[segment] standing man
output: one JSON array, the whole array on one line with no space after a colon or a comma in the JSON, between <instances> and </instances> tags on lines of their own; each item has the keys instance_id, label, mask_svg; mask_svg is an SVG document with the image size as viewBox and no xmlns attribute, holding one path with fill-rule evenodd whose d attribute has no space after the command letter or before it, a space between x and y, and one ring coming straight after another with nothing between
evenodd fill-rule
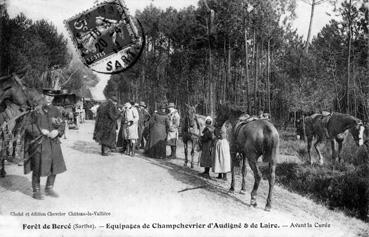
<instances>
[{"instance_id":1,"label":"standing man","mask_svg":"<svg viewBox=\"0 0 369 237\"><path fill-rule=\"evenodd\" d=\"M95 127L94 132L93 139L101 145L101 154L104 156L108 156L111 150L116 148L116 137L117 121L120 115L120 113L116 106L117 104L117 96L112 96L108 101L100 105L97 111L97 115Z\"/></svg>"},{"instance_id":2,"label":"standing man","mask_svg":"<svg viewBox=\"0 0 369 237\"><path fill-rule=\"evenodd\" d=\"M144 131L147 126L150 119L150 115L148 111L147 110L145 102L141 101L139 104L139 108L138 111L139 115L138 128L139 137L137 147L138 148L144 149L145 145L145 142Z\"/></svg>"},{"instance_id":3,"label":"standing man","mask_svg":"<svg viewBox=\"0 0 369 237\"><path fill-rule=\"evenodd\" d=\"M168 106L169 113L168 118L167 131L167 143L171 148L171 155L166 158L176 159L176 148L178 136L179 127L180 123L180 116L178 112L175 108L175 107L174 103L169 103Z\"/></svg>"},{"instance_id":4,"label":"standing man","mask_svg":"<svg viewBox=\"0 0 369 237\"><path fill-rule=\"evenodd\" d=\"M128 154L132 156L134 156L135 152L134 153L136 139L137 140L139 138L138 133L138 125L139 115L137 109L131 104L135 104L133 103L126 103L125 121L127 124L126 133L127 131L127 139L129 143L128 146Z\"/></svg>"},{"instance_id":5,"label":"standing man","mask_svg":"<svg viewBox=\"0 0 369 237\"><path fill-rule=\"evenodd\" d=\"M53 190L56 175L65 172L66 168L60 144L59 138L63 135L65 127L64 126L62 116L59 110L51 104L53 98L50 90L44 90L44 101L42 107L39 108L32 112L25 126L25 152L24 173L27 174L32 171L32 177L33 199L42 200L43 198L40 188L40 177L47 176L47 179L45 189L45 194L52 197L58 197L58 194Z\"/></svg>"}]
</instances>

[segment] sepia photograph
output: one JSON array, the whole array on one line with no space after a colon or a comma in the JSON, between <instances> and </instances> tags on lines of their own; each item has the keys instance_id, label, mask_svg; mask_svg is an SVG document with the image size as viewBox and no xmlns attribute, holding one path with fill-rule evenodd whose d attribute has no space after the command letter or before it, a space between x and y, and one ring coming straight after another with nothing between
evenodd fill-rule
<instances>
[{"instance_id":1,"label":"sepia photograph","mask_svg":"<svg viewBox=\"0 0 369 237\"><path fill-rule=\"evenodd\" d=\"M0 0L0 237L119 237L123 236L162 237L286 236L369 237L369 0Z\"/></svg>"}]
</instances>

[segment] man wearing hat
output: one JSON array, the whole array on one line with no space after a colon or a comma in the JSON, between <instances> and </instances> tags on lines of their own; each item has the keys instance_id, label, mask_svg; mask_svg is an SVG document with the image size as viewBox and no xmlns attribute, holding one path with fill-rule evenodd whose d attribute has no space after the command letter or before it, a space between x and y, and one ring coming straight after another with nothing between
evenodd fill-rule
<instances>
[{"instance_id":1,"label":"man wearing hat","mask_svg":"<svg viewBox=\"0 0 369 237\"><path fill-rule=\"evenodd\" d=\"M65 127L64 128L61 112L56 107L51 104L53 99L54 94L49 90L44 90L44 99L41 106L35 109L31 114L25 125L25 150L24 154L25 158L24 167L24 173L27 174L32 171L32 177L33 199L42 200L43 196L40 189L40 181L41 177L47 177L45 188L45 194L52 197L58 197L58 194L53 189L56 177L56 175L66 171L66 167L61 148L59 138L63 135Z\"/></svg>"},{"instance_id":2,"label":"man wearing hat","mask_svg":"<svg viewBox=\"0 0 369 237\"><path fill-rule=\"evenodd\" d=\"M178 131L180 123L180 116L178 112L175 108L175 107L174 103L169 103L167 107L169 111L167 129L167 143L171 148L171 155L167 157L170 158L175 159L176 157L176 148L178 136Z\"/></svg>"},{"instance_id":3,"label":"man wearing hat","mask_svg":"<svg viewBox=\"0 0 369 237\"><path fill-rule=\"evenodd\" d=\"M136 139L137 140L139 138L138 133L138 127L139 115L137 109L131 104L135 104L133 103L126 103L125 106L126 107L124 119L126 126L126 138L128 141L128 154L132 156L134 156L135 152L134 153Z\"/></svg>"},{"instance_id":4,"label":"man wearing hat","mask_svg":"<svg viewBox=\"0 0 369 237\"><path fill-rule=\"evenodd\" d=\"M116 106L117 104L117 96L113 96L107 101L100 105L97 111L97 117L94 132L93 139L101 145L101 154L104 156L108 156L111 149L116 149L116 137L117 121L120 116L120 113Z\"/></svg>"},{"instance_id":5,"label":"man wearing hat","mask_svg":"<svg viewBox=\"0 0 369 237\"><path fill-rule=\"evenodd\" d=\"M145 139L147 139L148 138L144 136L144 130L146 134L147 132L148 123L150 119L150 115L146 107L146 106L145 102L141 101L139 104L139 108L138 111L139 115L138 128L139 138L137 144L137 148L139 148L143 149L145 145ZM146 128L146 132L145 130Z\"/></svg>"}]
</instances>

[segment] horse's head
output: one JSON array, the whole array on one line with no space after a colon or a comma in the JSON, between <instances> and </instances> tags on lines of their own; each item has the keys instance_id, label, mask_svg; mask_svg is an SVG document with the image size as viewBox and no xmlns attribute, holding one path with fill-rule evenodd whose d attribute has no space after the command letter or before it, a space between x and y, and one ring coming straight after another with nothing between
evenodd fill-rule
<instances>
[{"instance_id":1,"label":"horse's head","mask_svg":"<svg viewBox=\"0 0 369 237\"><path fill-rule=\"evenodd\" d=\"M20 106L23 106L27 104L27 96L26 96L24 87L19 78L15 75L8 75L10 76L1 77L0 80L0 104L1 104L7 99L11 101L11 102Z\"/></svg>"},{"instance_id":2,"label":"horse's head","mask_svg":"<svg viewBox=\"0 0 369 237\"><path fill-rule=\"evenodd\" d=\"M217 127L221 127L224 123L225 121L230 120L236 119L240 117L244 112L241 107L239 107L229 103L223 103L225 104L220 103L217 105L216 112L216 116L214 125Z\"/></svg>"},{"instance_id":3,"label":"horse's head","mask_svg":"<svg viewBox=\"0 0 369 237\"><path fill-rule=\"evenodd\" d=\"M187 109L186 114L189 122L189 126L192 127L194 127L196 123L195 118L196 120L196 111L197 105L193 106L186 104Z\"/></svg>"},{"instance_id":4,"label":"horse's head","mask_svg":"<svg viewBox=\"0 0 369 237\"><path fill-rule=\"evenodd\" d=\"M365 126L361 120L357 120L356 125L351 128L350 131L357 146L360 146L364 144L365 139L368 139L369 128L367 123Z\"/></svg>"}]
</instances>

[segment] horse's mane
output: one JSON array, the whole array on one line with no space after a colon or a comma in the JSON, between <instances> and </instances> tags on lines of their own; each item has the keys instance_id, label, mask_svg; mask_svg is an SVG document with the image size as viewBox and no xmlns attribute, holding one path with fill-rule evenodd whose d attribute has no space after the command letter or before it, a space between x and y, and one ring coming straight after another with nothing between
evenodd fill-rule
<instances>
[{"instance_id":1,"label":"horse's mane","mask_svg":"<svg viewBox=\"0 0 369 237\"><path fill-rule=\"evenodd\" d=\"M220 112L220 110L226 110L226 113L229 113L230 117L238 117L242 115L247 113L246 108L244 106L240 106L233 103L227 102L226 102L222 104L219 104L217 113L218 112Z\"/></svg>"}]
</instances>

